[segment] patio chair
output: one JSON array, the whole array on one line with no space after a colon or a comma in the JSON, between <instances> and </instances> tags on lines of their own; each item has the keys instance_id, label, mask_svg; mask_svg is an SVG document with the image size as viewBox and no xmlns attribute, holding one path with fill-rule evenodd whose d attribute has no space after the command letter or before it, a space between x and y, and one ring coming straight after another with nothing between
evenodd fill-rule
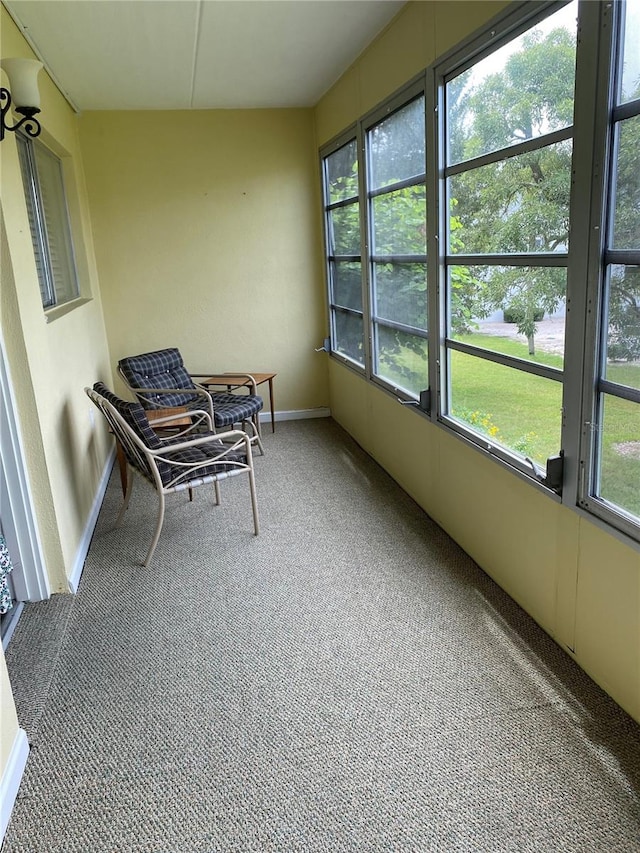
<instances>
[{"instance_id":1,"label":"patio chair","mask_svg":"<svg viewBox=\"0 0 640 853\"><path fill-rule=\"evenodd\" d=\"M163 409L181 407L188 410L203 409L209 412L214 430L229 429L238 423L250 435L251 443L257 445L263 456L264 452L260 434L259 413L263 407L263 399L257 395L255 382L249 374L234 374L234 376L245 376L250 382L247 393L227 393L211 391L206 386L207 374L190 374L185 367L181 354L177 348L168 348L123 358L118 362L118 372L128 388L135 396L145 409Z\"/></svg>"},{"instance_id":2,"label":"patio chair","mask_svg":"<svg viewBox=\"0 0 640 853\"><path fill-rule=\"evenodd\" d=\"M191 496L191 489L213 482L216 506L220 503L220 481L241 474L248 475L255 536L259 534L259 521L250 438L245 431L235 430L217 433L213 431L209 412L195 409L193 413L197 425L181 430L179 434L161 438L151 427L141 403L123 401L99 381L91 388L85 388L85 392L102 413L123 450L127 461L127 485L123 504L116 521L116 528L120 525L129 504L135 474L139 475L157 491L159 506L155 531L143 565L149 566L159 539L164 519L166 495L188 489ZM166 424L184 415L174 415L161 419ZM201 431L203 423L210 428L205 432Z\"/></svg>"}]
</instances>

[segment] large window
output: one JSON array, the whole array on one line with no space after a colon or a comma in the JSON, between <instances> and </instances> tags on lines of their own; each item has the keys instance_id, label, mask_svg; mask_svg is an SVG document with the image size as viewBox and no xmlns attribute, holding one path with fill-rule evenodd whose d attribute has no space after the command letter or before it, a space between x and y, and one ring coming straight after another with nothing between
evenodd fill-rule
<instances>
[{"instance_id":1,"label":"large window","mask_svg":"<svg viewBox=\"0 0 640 853\"><path fill-rule=\"evenodd\" d=\"M410 404L434 425L462 438L572 508L579 507L640 542L640 52L640 5L636 2L569 1L513 4L486 27L360 120L349 134L320 153L323 159L332 352L381 388Z\"/></svg>"},{"instance_id":2,"label":"large window","mask_svg":"<svg viewBox=\"0 0 640 853\"><path fill-rule=\"evenodd\" d=\"M487 56L446 74L442 93L445 164L441 194L446 245L444 256L446 330L442 385L449 391L440 409L454 428L470 433L497 453L546 475L546 461L561 451L563 360L571 180L577 3L572 3L529 28Z\"/></svg>"},{"instance_id":3,"label":"large window","mask_svg":"<svg viewBox=\"0 0 640 853\"><path fill-rule=\"evenodd\" d=\"M325 227L328 270L332 351L363 367L365 361L361 247L360 212L358 179L359 171L356 139L353 138L333 151L323 159L323 184L325 207Z\"/></svg>"},{"instance_id":4,"label":"large window","mask_svg":"<svg viewBox=\"0 0 640 853\"><path fill-rule=\"evenodd\" d=\"M611 45L609 123L605 140L600 140L608 160L602 207L603 244L599 253L597 274L600 297L596 374L585 420L587 443L585 455L588 487L582 497L583 504L607 518L616 515L631 525L640 523L640 62L638 48L640 41L640 8L637 3L619 3L609 9L605 24L613 23L614 38Z\"/></svg>"},{"instance_id":5,"label":"large window","mask_svg":"<svg viewBox=\"0 0 640 853\"><path fill-rule=\"evenodd\" d=\"M75 299L79 294L77 277L61 160L40 142L18 134L17 140L29 219L43 306L47 309Z\"/></svg>"},{"instance_id":6,"label":"large window","mask_svg":"<svg viewBox=\"0 0 640 853\"><path fill-rule=\"evenodd\" d=\"M369 265L372 332L372 373L390 386L416 398L428 388L427 319L425 113L424 94L370 126L366 133L368 217L369 231Z\"/></svg>"}]
</instances>

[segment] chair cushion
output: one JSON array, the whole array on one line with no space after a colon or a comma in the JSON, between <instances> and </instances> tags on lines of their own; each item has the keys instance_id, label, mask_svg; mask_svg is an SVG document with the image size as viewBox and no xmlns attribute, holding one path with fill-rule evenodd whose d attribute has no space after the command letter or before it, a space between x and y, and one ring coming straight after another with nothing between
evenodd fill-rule
<instances>
[{"instance_id":1,"label":"chair cushion","mask_svg":"<svg viewBox=\"0 0 640 853\"><path fill-rule=\"evenodd\" d=\"M215 427L218 428L228 426L245 420L249 420L263 408L263 401L260 395L213 393L212 397Z\"/></svg>"},{"instance_id":2,"label":"chair cushion","mask_svg":"<svg viewBox=\"0 0 640 853\"><path fill-rule=\"evenodd\" d=\"M196 387L185 367L180 352L176 347L160 350L124 358L119 361L119 367L129 386L134 389L151 389L170 388L183 389ZM167 408L187 405L199 399L196 395L181 393L173 394L151 394L147 396L148 404L143 398L142 402L145 408Z\"/></svg>"},{"instance_id":3,"label":"chair cushion","mask_svg":"<svg viewBox=\"0 0 640 853\"><path fill-rule=\"evenodd\" d=\"M171 452L171 444L176 444L183 440L178 437L163 441L164 448L163 457L177 462L193 464L200 462L206 462L211 456L221 452L226 448L222 441L214 439L210 442L200 445ZM234 462L247 463L247 455L238 449L227 454L224 461L208 465L204 465L196 471L185 474L185 483L191 479L200 478L236 469L236 465L228 464ZM168 485L180 472L179 467L174 467L168 462L163 462L158 465L163 485Z\"/></svg>"},{"instance_id":4,"label":"chair cushion","mask_svg":"<svg viewBox=\"0 0 640 853\"><path fill-rule=\"evenodd\" d=\"M151 449L158 449L161 445L160 439L150 425L144 409L140 403L122 400L101 382L96 382L92 389L102 396L113 406L144 444Z\"/></svg>"}]
</instances>

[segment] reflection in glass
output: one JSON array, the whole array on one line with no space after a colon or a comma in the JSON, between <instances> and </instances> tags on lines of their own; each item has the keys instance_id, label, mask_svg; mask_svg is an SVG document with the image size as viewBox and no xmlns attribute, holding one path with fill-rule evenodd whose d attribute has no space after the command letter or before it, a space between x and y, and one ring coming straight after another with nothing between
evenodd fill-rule
<instances>
[{"instance_id":1,"label":"reflection in glass","mask_svg":"<svg viewBox=\"0 0 640 853\"><path fill-rule=\"evenodd\" d=\"M566 268L541 267L474 266L452 265L448 267L450 303L451 337L459 341L515 357L547 364L561 369L563 364L565 327Z\"/></svg>"},{"instance_id":2,"label":"reflection in glass","mask_svg":"<svg viewBox=\"0 0 640 853\"><path fill-rule=\"evenodd\" d=\"M364 364L363 325L363 320L362 316L347 313L340 311L334 311L335 333L333 343L335 350L360 364Z\"/></svg>"},{"instance_id":3,"label":"reflection in glass","mask_svg":"<svg viewBox=\"0 0 640 853\"><path fill-rule=\"evenodd\" d=\"M561 446L562 394L562 383L543 378L456 351L450 351L451 387L451 415L491 444L501 446L524 458L530 458L544 469L548 457L557 454Z\"/></svg>"},{"instance_id":4,"label":"reflection in glass","mask_svg":"<svg viewBox=\"0 0 640 853\"><path fill-rule=\"evenodd\" d=\"M361 268L360 262L353 262L335 261L331 265L333 287L332 292L332 302L336 305L362 311L362 291Z\"/></svg>"},{"instance_id":5,"label":"reflection in glass","mask_svg":"<svg viewBox=\"0 0 640 853\"><path fill-rule=\"evenodd\" d=\"M391 263L387 264L374 264L374 274L375 314L378 318L382 318L426 330L427 326L427 279L426 263Z\"/></svg>"},{"instance_id":6,"label":"reflection in glass","mask_svg":"<svg viewBox=\"0 0 640 853\"><path fill-rule=\"evenodd\" d=\"M495 163L480 167L451 177L448 181L450 220L449 252L453 254L566 252L568 247L572 143L568 140Z\"/></svg>"},{"instance_id":7,"label":"reflection in glass","mask_svg":"<svg viewBox=\"0 0 640 853\"><path fill-rule=\"evenodd\" d=\"M426 339L377 324L376 329L376 339L378 356L376 368L376 374L393 385L416 397L428 387L428 357L427 353L428 343Z\"/></svg>"},{"instance_id":8,"label":"reflection in glass","mask_svg":"<svg viewBox=\"0 0 640 853\"><path fill-rule=\"evenodd\" d=\"M358 195L358 170L356 141L354 140L326 158L328 199L327 203L332 204Z\"/></svg>"},{"instance_id":9,"label":"reflection in glass","mask_svg":"<svg viewBox=\"0 0 640 853\"><path fill-rule=\"evenodd\" d=\"M449 82L446 87L446 104L448 128L448 164L457 163L568 127L573 123L573 112L577 16L576 0L492 53Z\"/></svg>"},{"instance_id":10,"label":"reflection in glass","mask_svg":"<svg viewBox=\"0 0 640 853\"><path fill-rule=\"evenodd\" d=\"M426 255L426 193L424 185L408 187L375 197L372 201L372 210L373 254L381 255L400 254Z\"/></svg>"},{"instance_id":11,"label":"reflection in glass","mask_svg":"<svg viewBox=\"0 0 640 853\"><path fill-rule=\"evenodd\" d=\"M329 255L360 255L359 204L353 204L331 210L328 215L329 223Z\"/></svg>"},{"instance_id":12,"label":"reflection in glass","mask_svg":"<svg viewBox=\"0 0 640 853\"><path fill-rule=\"evenodd\" d=\"M425 98L421 96L374 127L368 134L370 171L370 186L375 189L425 173Z\"/></svg>"},{"instance_id":13,"label":"reflection in glass","mask_svg":"<svg viewBox=\"0 0 640 853\"><path fill-rule=\"evenodd\" d=\"M616 128L617 141L617 156L614 168L614 191L615 207L613 227L613 248L620 249L640 248L640 115L620 122Z\"/></svg>"},{"instance_id":14,"label":"reflection in glass","mask_svg":"<svg viewBox=\"0 0 640 853\"><path fill-rule=\"evenodd\" d=\"M603 394L603 414L598 437L601 451L598 496L610 502L640 520L640 404Z\"/></svg>"}]
</instances>

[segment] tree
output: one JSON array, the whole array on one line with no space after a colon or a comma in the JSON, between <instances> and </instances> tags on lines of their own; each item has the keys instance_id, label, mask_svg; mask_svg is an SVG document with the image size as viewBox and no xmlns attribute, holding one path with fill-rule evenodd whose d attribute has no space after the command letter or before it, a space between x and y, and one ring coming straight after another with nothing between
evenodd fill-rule
<instances>
[{"instance_id":1,"label":"tree","mask_svg":"<svg viewBox=\"0 0 640 853\"><path fill-rule=\"evenodd\" d=\"M489 74L474 86L468 71L448 87L450 156L462 161L532 139L572 124L575 57L575 37L562 27L544 35L536 29L522 38L522 48L510 55L501 71ZM456 214L462 226L457 237L468 254L546 253L565 250L568 244L571 173L571 141L562 141L460 173L450 179L449 196L456 201ZM512 309L520 332L528 336L530 351L533 355L536 318L541 311L554 312L565 295L566 278L561 268L510 267L506 256L504 266L487 266L473 275L473 310L479 318L497 309Z\"/></svg>"}]
</instances>

